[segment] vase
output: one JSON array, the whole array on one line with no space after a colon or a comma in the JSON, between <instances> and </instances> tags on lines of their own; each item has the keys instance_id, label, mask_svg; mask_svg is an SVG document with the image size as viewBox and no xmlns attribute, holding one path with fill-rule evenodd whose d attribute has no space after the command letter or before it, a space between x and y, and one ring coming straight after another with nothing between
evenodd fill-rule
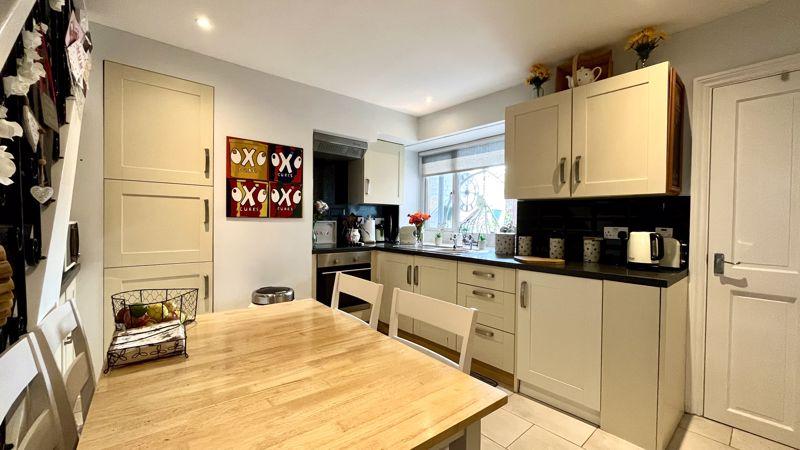
<instances>
[{"instance_id":1,"label":"vase","mask_svg":"<svg viewBox=\"0 0 800 450\"><path fill-rule=\"evenodd\" d=\"M647 61L651 53L656 47L651 44L646 44L638 46L634 49L638 57L635 65L635 69L640 69L646 66Z\"/></svg>"},{"instance_id":2,"label":"vase","mask_svg":"<svg viewBox=\"0 0 800 450\"><path fill-rule=\"evenodd\" d=\"M540 84L534 84L534 97L537 98L541 97L543 96L543 92L542 83L538 83Z\"/></svg>"},{"instance_id":3,"label":"vase","mask_svg":"<svg viewBox=\"0 0 800 450\"><path fill-rule=\"evenodd\" d=\"M423 242L424 234L423 224L417 224L416 227L415 235L416 239L416 245L417 247L421 247L423 246Z\"/></svg>"}]
</instances>

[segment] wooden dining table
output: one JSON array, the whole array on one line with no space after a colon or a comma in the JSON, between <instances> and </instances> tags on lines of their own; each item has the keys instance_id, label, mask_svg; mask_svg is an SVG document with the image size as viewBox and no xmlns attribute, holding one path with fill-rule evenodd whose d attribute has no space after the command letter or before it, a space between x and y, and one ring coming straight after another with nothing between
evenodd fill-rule
<instances>
[{"instance_id":1,"label":"wooden dining table","mask_svg":"<svg viewBox=\"0 0 800 450\"><path fill-rule=\"evenodd\" d=\"M110 448L392 448L432 448L453 441L450 448L480 448L480 419L507 403L506 393L376 331L349 314L329 308L310 298L267 306L199 315L196 322L187 326L188 358L178 356L116 368L101 376L80 439L79 449Z\"/></svg>"}]
</instances>

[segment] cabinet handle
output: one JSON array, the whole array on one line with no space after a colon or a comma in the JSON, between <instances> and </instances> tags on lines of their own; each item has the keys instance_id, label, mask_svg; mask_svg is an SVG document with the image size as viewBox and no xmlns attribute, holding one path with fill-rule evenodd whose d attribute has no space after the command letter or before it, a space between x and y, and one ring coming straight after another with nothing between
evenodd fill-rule
<instances>
[{"instance_id":1,"label":"cabinet handle","mask_svg":"<svg viewBox=\"0 0 800 450\"><path fill-rule=\"evenodd\" d=\"M494 273L479 271L473 271L472 273L474 276L481 277L489 279L494 279L495 277Z\"/></svg>"},{"instance_id":2,"label":"cabinet handle","mask_svg":"<svg viewBox=\"0 0 800 450\"><path fill-rule=\"evenodd\" d=\"M210 281L209 276L208 274L204 274L203 278L204 280L204 299L208 299L209 297L209 290L210 286L209 285Z\"/></svg>"},{"instance_id":3,"label":"cabinet handle","mask_svg":"<svg viewBox=\"0 0 800 450\"><path fill-rule=\"evenodd\" d=\"M527 281L523 281L521 284L520 289L520 304L521 308L527 308L527 298L526 300L527 295L528 283Z\"/></svg>"},{"instance_id":4,"label":"cabinet handle","mask_svg":"<svg viewBox=\"0 0 800 450\"><path fill-rule=\"evenodd\" d=\"M209 147L204 149L205 153L205 164L204 173L206 178L209 178L210 174L210 151Z\"/></svg>"},{"instance_id":5,"label":"cabinet handle","mask_svg":"<svg viewBox=\"0 0 800 450\"><path fill-rule=\"evenodd\" d=\"M419 266L414 266L414 285L419 285Z\"/></svg>"},{"instance_id":6,"label":"cabinet handle","mask_svg":"<svg viewBox=\"0 0 800 450\"><path fill-rule=\"evenodd\" d=\"M72 334L70 334L64 339L63 344L65 345L69 345L73 343L73 339Z\"/></svg>"},{"instance_id":7,"label":"cabinet handle","mask_svg":"<svg viewBox=\"0 0 800 450\"><path fill-rule=\"evenodd\" d=\"M365 195L369 195L370 193L370 187L371 183L369 178L366 178L365 181Z\"/></svg>"},{"instance_id":8,"label":"cabinet handle","mask_svg":"<svg viewBox=\"0 0 800 450\"><path fill-rule=\"evenodd\" d=\"M581 157L580 155L575 157L575 180L576 184L577 184L581 183L580 174L580 165Z\"/></svg>"},{"instance_id":9,"label":"cabinet handle","mask_svg":"<svg viewBox=\"0 0 800 450\"><path fill-rule=\"evenodd\" d=\"M413 266L409 265L407 267L407 284L412 285L412 267Z\"/></svg>"},{"instance_id":10,"label":"cabinet handle","mask_svg":"<svg viewBox=\"0 0 800 450\"><path fill-rule=\"evenodd\" d=\"M495 298L495 295L492 293L484 292L476 290L473 290L472 293L473 295L486 298L491 299Z\"/></svg>"},{"instance_id":11,"label":"cabinet handle","mask_svg":"<svg viewBox=\"0 0 800 450\"><path fill-rule=\"evenodd\" d=\"M203 200L204 204L204 224L209 224L210 216L210 210L209 199L205 199Z\"/></svg>"},{"instance_id":12,"label":"cabinet handle","mask_svg":"<svg viewBox=\"0 0 800 450\"><path fill-rule=\"evenodd\" d=\"M562 157L560 160L559 169L560 178L560 182L562 185L566 183L565 172L566 157Z\"/></svg>"},{"instance_id":13,"label":"cabinet handle","mask_svg":"<svg viewBox=\"0 0 800 450\"><path fill-rule=\"evenodd\" d=\"M489 330L487 330L480 328L475 328L475 333L486 337L494 337L494 332Z\"/></svg>"}]
</instances>

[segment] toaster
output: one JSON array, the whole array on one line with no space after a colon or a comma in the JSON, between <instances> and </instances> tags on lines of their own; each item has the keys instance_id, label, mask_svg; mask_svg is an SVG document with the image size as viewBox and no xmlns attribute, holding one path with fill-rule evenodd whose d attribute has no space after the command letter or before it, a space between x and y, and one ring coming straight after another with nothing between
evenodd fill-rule
<instances>
[{"instance_id":1,"label":"toaster","mask_svg":"<svg viewBox=\"0 0 800 450\"><path fill-rule=\"evenodd\" d=\"M664 256L659 262L659 267L679 269L685 266L686 260L682 258L683 256L682 250L687 246L676 239L672 238L664 238Z\"/></svg>"}]
</instances>

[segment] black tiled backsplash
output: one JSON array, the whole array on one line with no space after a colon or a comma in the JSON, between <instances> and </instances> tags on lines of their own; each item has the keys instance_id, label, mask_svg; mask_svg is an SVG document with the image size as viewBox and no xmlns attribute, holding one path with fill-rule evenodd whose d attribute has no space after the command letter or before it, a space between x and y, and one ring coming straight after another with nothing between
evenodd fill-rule
<instances>
[{"instance_id":1,"label":"black tiled backsplash","mask_svg":"<svg viewBox=\"0 0 800 450\"><path fill-rule=\"evenodd\" d=\"M569 261L582 261L583 236L603 237L603 226L627 226L630 231L654 231L656 227L673 227L673 236L683 242L688 244L690 198L686 196L646 197L606 199L566 200L541 200L519 201L517 216L518 236L533 236L533 251L535 256L549 256L549 237L565 237L565 258ZM623 263L624 249L620 240L604 240L601 262L615 264Z\"/></svg>"}]
</instances>

